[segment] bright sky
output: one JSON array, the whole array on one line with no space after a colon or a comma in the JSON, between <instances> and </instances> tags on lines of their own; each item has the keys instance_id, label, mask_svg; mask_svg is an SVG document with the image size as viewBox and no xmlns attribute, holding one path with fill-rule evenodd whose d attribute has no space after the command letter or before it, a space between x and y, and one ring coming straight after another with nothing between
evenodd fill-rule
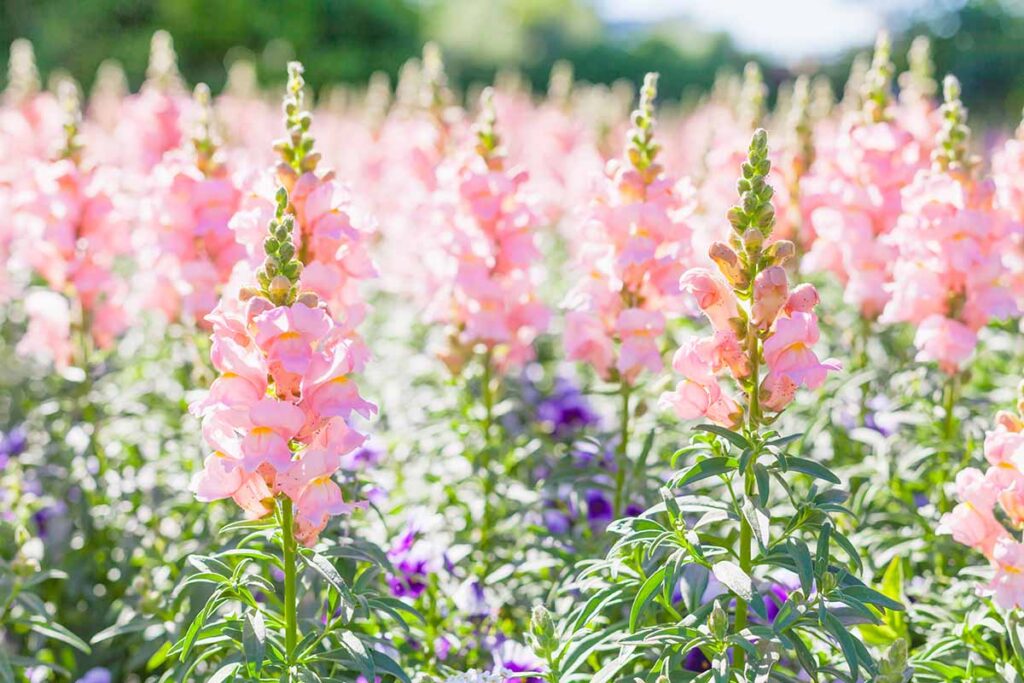
<instances>
[{"instance_id":1,"label":"bright sky","mask_svg":"<svg viewBox=\"0 0 1024 683\"><path fill-rule=\"evenodd\" d=\"M915 4L906 0L883 2L870 2L851 0L596 0L600 13L608 21L633 21L650 22L681 17L690 17L703 28L728 31L741 48L759 52L784 61L790 61L809 56L824 56L858 45L870 45L879 29L884 25L883 7L890 9L895 5Z\"/></svg>"}]
</instances>

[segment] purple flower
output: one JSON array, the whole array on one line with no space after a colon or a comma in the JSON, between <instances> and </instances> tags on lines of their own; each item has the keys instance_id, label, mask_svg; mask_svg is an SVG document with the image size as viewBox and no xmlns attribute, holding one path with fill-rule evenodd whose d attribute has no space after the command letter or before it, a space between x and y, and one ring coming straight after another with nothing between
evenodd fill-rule
<instances>
[{"instance_id":1,"label":"purple flower","mask_svg":"<svg viewBox=\"0 0 1024 683\"><path fill-rule=\"evenodd\" d=\"M420 524L415 519L409 523L405 532L398 537L387 553L397 573L388 576L388 584L394 596L415 599L421 596L429 586L429 577L439 570L443 553L424 538Z\"/></svg>"},{"instance_id":2,"label":"purple flower","mask_svg":"<svg viewBox=\"0 0 1024 683\"><path fill-rule=\"evenodd\" d=\"M367 441L362 446L351 453L344 458L344 468L354 470L363 470L368 469L377 465L386 457L387 453L383 447L379 446L371 441Z\"/></svg>"},{"instance_id":3,"label":"purple flower","mask_svg":"<svg viewBox=\"0 0 1024 683\"><path fill-rule=\"evenodd\" d=\"M556 439L564 439L571 438L584 429L598 424L599 418L590 405L583 393L568 379L560 377L555 380L553 391L538 404L536 412L537 421Z\"/></svg>"},{"instance_id":4,"label":"purple flower","mask_svg":"<svg viewBox=\"0 0 1024 683\"><path fill-rule=\"evenodd\" d=\"M450 654L453 646L453 641L449 636L441 635L434 639L433 646L434 654L439 661L445 661Z\"/></svg>"},{"instance_id":5,"label":"purple flower","mask_svg":"<svg viewBox=\"0 0 1024 683\"><path fill-rule=\"evenodd\" d=\"M703 652L698 648L693 648L689 650L684 658L682 665L685 670L695 672L703 672L709 670L711 666L711 662Z\"/></svg>"},{"instance_id":6,"label":"purple flower","mask_svg":"<svg viewBox=\"0 0 1024 683\"><path fill-rule=\"evenodd\" d=\"M602 490L596 489L591 489L586 492L585 499L587 506L587 518L593 529L602 529L608 525L613 519L613 508L611 500Z\"/></svg>"},{"instance_id":7,"label":"purple flower","mask_svg":"<svg viewBox=\"0 0 1024 683\"><path fill-rule=\"evenodd\" d=\"M543 672L546 668L545 663L533 653L531 649L524 645L512 640L504 640L496 650L494 656L496 673L509 672L513 673L522 672ZM542 683L542 679L535 677L515 677L506 679L508 683Z\"/></svg>"},{"instance_id":8,"label":"purple flower","mask_svg":"<svg viewBox=\"0 0 1024 683\"><path fill-rule=\"evenodd\" d=\"M781 610L782 607L788 598L790 590L788 587L776 583L771 585L765 597L765 607L769 623L773 623Z\"/></svg>"},{"instance_id":9,"label":"purple flower","mask_svg":"<svg viewBox=\"0 0 1024 683\"><path fill-rule=\"evenodd\" d=\"M81 678L75 683L111 683L112 679L111 673L105 668L97 667L90 670Z\"/></svg>"},{"instance_id":10,"label":"purple flower","mask_svg":"<svg viewBox=\"0 0 1024 683\"><path fill-rule=\"evenodd\" d=\"M496 611L492 605L492 599L485 587L477 578L473 577L466 580L459 588L453 597L456 606L460 612L470 618L486 618Z\"/></svg>"},{"instance_id":11,"label":"purple flower","mask_svg":"<svg viewBox=\"0 0 1024 683\"><path fill-rule=\"evenodd\" d=\"M27 435L26 431L22 425L18 425L5 434L0 431L0 468L4 467L10 459L18 456L25 450L27 443Z\"/></svg>"},{"instance_id":12,"label":"purple flower","mask_svg":"<svg viewBox=\"0 0 1024 683\"><path fill-rule=\"evenodd\" d=\"M65 514L67 507L63 502L58 501L53 504L39 509L33 513L32 518L35 524L38 536L43 539L47 538L51 530L51 522Z\"/></svg>"}]
</instances>

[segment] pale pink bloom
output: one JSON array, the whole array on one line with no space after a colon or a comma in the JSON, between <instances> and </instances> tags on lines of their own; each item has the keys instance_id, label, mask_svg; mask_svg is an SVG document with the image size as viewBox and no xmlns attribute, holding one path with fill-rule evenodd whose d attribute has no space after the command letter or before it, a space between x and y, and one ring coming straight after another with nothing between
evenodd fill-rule
<instances>
[{"instance_id":1,"label":"pale pink bloom","mask_svg":"<svg viewBox=\"0 0 1024 683\"><path fill-rule=\"evenodd\" d=\"M606 377L615 356L613 340L608 334L603 323L594 315L585 311L569 311L565 317L564 341L568 360L585 361L595 368L602 377Z\"/></svg>"},{"instance_id":2,"label":"pale pink bloom","mask_svg":"<svg viewBox=\"0 0 1024 683\"><path fill-rule=\"evenodd\" d=\"M293 464L293 453L289 443L301 430L306 418L302 410L290 402L269 398L264 398L254 404L249 411L249 423L248 430L241 444L242 464L246 471L253 472L266 462L272 465L277 472L287 471Z\"/></svg>"},{"instance_id":3,"label":"pale pink bloom","mask_svg":"<svg viewBox=\"0 0 1024 683\"><path fill-rule=\"evenodd\" d=\"M950 375L960 371L967 360L972 354L977 343L977 334L961 322L939 315L932 315L922 321L916 332L914 343L919 350L916 359L921 362L937 362L942 370Z\"/></svg>"},{"instance_id":4,"label":"pale pink bloom","mask_svg":"<svg viewBox=\"0 0 1024 683\"><path fill-rule=\"evenodd\" d=\"M980 594L991 596L995 604L1002 609L1009 610L1021 608L1024 604L1024 545L1007 537L1001 539L996 543L992 553L992 560L995 570L995 575L989 584L979 591Z\"/></svg>"},{"instance_id":5,"label":"pale pink bloom","mask_svg":"<svg viewBox=\"0 0 1024 683\"><path fill-rule=\"evenodd\" d=\"M664 331L665 323L664 317L660 312L648 311L636 307L620 312L617 318L615 328L621 343L616 369L628 382L632 382L643 368L657 373L662 367L661 355L658 346L659 338Z\"/></svg>"},{"instance_id":6,"label":"pale pink bloom","mask_svg":"<svg viewBox=\"0 0 1024 683\"><path fill-rule=\"evenodd\" d=\"M569 357L588 360L602 376L608 377L610 366L616 367L632 382L645 367L657 372L662 367L656 339L640 340L632 333L620 335L623 311L634 309L662 316L658 334L664 329L663 317L670 312L681 313L688 303L680 286L680 277L694 259L693 231L689 222L697 204L691 185L664 173L656 164L650 173L641 174L626 157L607 162L603 182L593 188L593 198L585 213L573 224L577 229L570 242L581 279L570 295L571 309L566 340Z\"/></svg>"},{"instance_id":7,"label":"pale pink bloom","mask_svg":"<svg viewBox=\"0 0 1024 683\"><path fill-rule=\"evenodd\" d=\"M985 476L981 471L974 468L968 468L958 473L956 479L957 496L961 501L952 512L943 516L937 529L938 533L951 534L956 541L973 548L990 557L997 541L1008 536L1007 532L994 516L993 511L999 491Z\"/></svg>"},{"instance_id":8,"label":"pale pink bloom","mask_svg":"<svg viewBox=\"0 0 1024 683\"><path fill-rule=\"evenodd\" d=\"M792 289L784 307L784 313L791 316L794 312L811 313L816 306L820 303L820 297L814 285L807 283L803 283Z\"/></svg>"},{"instance_id":9,"label":"pale pink bloom","mask_svg":"<svg viewBox=\"0 0 1024 683\"><path fill-rule=\"evenodd\" d=\"M785 270L780 266L772 266L759 273L755 279L753 291L753 301L751 309L752 319L755 325L762 330L766 330L772 325L780 311L786 303L789 295L788 282L788 277Z\"/></svg>"},{"instance_id":10,"label":"pale pink bloom","mask_svg":"<svg viewBox=\"0 0 1024 683\"><path fill-rule=\"evenodd\" d=\"M729 285L719 276L714 274L708 269L699 267L688 270L682 277L680 281L680 289L693 297L700 308L707 316L716 330L726 330L731 329L731 321L738 317L738 307L736 297Z\"/></svg>"},{"instance_id":11,"label":"pale pink bloom","mask_svg":"<svg viewBox=\"0 0 1024 683\"><path fill-rule=\"evenodd\" d=\"M1014 462L1018 459L1024 462L1024 434L1019 431L1009 431L1001 427L987 433L984 444L984 454L990 465L997 466Z\"/></svg>"},{"instance_id":12,"label":"pale pink bloom","mask_svg":"<svg viewBox=\"0 0 1024 683\"><path fill-rule=\"evenodd\" d=\"M705 417L724 426L736 426L743 411L734 400L723 391L715 374L717 339L691 337L680 346L673 358L673 369L683 377L674 391L661 394L659 405L664 409L672 409L680 419L689 420Z\"/></svg>"},{"instance_id":13,"label":"pale pink bloom","mask_svg":"<svg viewBox=\"0 0 1024 683\"><path fill-rule=\"evenodd\" d=\"M823 362L819 361L812 348L819 338L817 319L813 314L794 312L791 317L780 317L776 322L773 332L764 342L764 357L769 370L770 385L782 387L781 378L785 378L795 386L802 386L811 390L819 388L826 378L828 372L839 370L842 364L832 358Z\"/></svg>"},{"instance_id":14,"label":"pale pink bloom","mask_svg":"<svg viewBox=\"0 0 1024 683\"><path fill-rule=\"evenodd\" d=\"M73 346L71 338L71 320L70 307L66 298L55 292L43 289L34 289L25 297L25 310L28 317L28 325L26 333L17 346L17 352L23 356L31 356L51 362L58 368L65 368L70 364L73 354Z\"/></svg>"},{"instance_id":15,"label":"pale pink bloom","mask_svg":"<svg viewBox=\"0 0 1024 683\"><path fill-rule=\"evenodd\" d=\"M300 302L288 307L276 307L255 316L253 322L256 328L255 341L267 358L268 368L280 395L294 395L298 390L298 385L312 362L314 350L331 327L331 320L323 308L310 308Z\"/></svg>"}]
</instances>

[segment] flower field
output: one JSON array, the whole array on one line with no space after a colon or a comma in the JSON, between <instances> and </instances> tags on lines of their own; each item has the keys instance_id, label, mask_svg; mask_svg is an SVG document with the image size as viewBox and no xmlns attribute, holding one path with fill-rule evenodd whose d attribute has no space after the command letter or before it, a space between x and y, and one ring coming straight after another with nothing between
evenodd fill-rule
<instances>
[{"instance_id":1,"label":"flower field","mask_svg":"<svg viewBox=\"0 0 1024 683\"><path fill-rule=\"evenodd\" d=\"M154 35L145 84L133 93L116 67L103 67L88 97L67 77L43 90L29 42L14 43L0 116L0 683L191 681L558 683L1024 681L1024 135L972 124L955 75L934 74L926 40L914 41L907 72L897 74L885 34L837 98L824 78L803 75L771 97L756 65L685 105L658 96L658 76L610 87L579 83L560 65L541 98L509 79L455 93L435 45L405 65L393 90L386 78L313 97L299 62L289 63L284 92L259 89L251 66L237 61L220 95L180 74L169 34Z\"/></svg>"}]
</instances>

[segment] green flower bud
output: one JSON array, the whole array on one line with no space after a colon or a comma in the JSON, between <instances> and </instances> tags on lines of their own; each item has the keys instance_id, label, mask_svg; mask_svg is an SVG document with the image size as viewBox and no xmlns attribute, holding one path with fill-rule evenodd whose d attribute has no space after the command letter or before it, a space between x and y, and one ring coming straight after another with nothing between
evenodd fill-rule
<instances>
[{"instance_id":1,"label":"green flower bud","mask_svg":"<svg viewBox=\"0 0 1024 683\"><path fill-rule=\"evenodd\" d=\"M712 633L717 640L721 641L725 639L727 635L729 626L729 620L725 612L720 603L716 602L714 607L708 618L708 625Z\"/></svg>"}]
</instances>

